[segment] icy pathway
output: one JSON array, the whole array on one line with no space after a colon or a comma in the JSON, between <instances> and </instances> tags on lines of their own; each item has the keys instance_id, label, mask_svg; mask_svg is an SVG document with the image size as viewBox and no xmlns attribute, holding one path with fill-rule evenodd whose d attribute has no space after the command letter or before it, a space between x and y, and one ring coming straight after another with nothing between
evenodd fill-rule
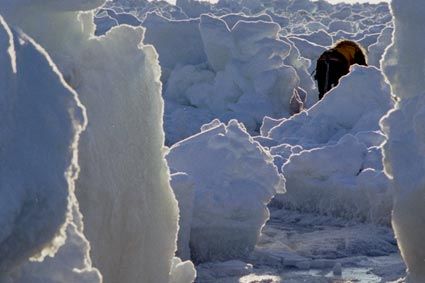
<instances>
[{"instance_id":1,"label":"icy pathway","mask_svg":"<svg viewBox=\"0 0 425 283\"><path fill-rule=\"evenodd\" d=\"M327 217L304 214L285 210L271 209L271 219L264 228L259 244L249 258L238 261L207 263L197 266L198 278L196 282L203 283L215 282L228 283L250 283L307 282L311 283L322 282L389 282L394 281L404 276L405 267L399 254L392 231L389 227L381 227L368 224L348 223L344 220Z\"/></svg>"}]
</instances>

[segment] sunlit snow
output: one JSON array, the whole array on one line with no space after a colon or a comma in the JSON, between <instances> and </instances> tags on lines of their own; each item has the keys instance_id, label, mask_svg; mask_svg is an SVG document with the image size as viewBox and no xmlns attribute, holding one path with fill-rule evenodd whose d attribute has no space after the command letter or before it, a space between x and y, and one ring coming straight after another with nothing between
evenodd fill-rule
<instances>
[{"instance_id":1,"label":"sunlit snow","mask_svg":"<svg viewBox=\"0 0 425 283\"><path fill-rule=\"evenodd\" d=\"M425 40L423 36L425 5L413 0L374 1L242 0L197 1L98 0L54 1L0 0L0 220L0 283L154 283L402 282L425 283L425 205L424 89L425 83ZM368 66L352 66L349 73L319 101L314 74L318 57L341 39L355 40L367 50Z\"/></svg>"}]
</instances>

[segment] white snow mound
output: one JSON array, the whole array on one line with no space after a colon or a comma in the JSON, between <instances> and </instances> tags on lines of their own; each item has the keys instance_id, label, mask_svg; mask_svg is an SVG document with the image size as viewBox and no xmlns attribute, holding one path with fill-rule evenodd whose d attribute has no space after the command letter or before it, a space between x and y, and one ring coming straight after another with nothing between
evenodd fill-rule
<instances>
[{"instance_id":1,"label":"white snow mound","mask_svg":"<svg viewBox=\"0 0 425 283\"><path fill-rule=\"evenodd\" d=\"M239 258L245 256L254 248L262 227L269 216L267 205L276 192L284 192L284 178L279 175L271 157L258 143L253 141L241 124L233 120L226 125L216 120L210 124L204 126L202 132L178 143L172 147L167 157L171 170L178 172L185 172L194 180L194 201L190 237L190 245L192 258L198 262Z\"/></svg>"}]
</instances>

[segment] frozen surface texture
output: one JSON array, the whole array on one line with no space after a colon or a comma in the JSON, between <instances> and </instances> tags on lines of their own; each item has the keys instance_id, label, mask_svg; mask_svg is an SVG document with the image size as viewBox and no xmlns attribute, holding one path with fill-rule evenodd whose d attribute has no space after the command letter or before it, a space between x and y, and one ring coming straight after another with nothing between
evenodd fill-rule
<instances>
[{"instance_id":1,"label":"frozen surface texture","mask_svg":"<svg viewBox=\"0 0 425 283\"><path fill-rule=\"evenodd\" d=\"M6 12L7 18L12 19L15 24L42 44L53 58L70 86L76 90L87 110L88 124L85 134L81 136L80 149L80 176L76 185L76 193L84 218L84 232L90 242L93 263L102 273L104 282L169 282L172 261L176 248L178 209L176 201L169 184L169 173L163 154L164 135L162 129L163 102L161 97L160 68L154 47L142 45L144 30L140 27L120 26L111 30L103 37L94 37L93 12L80 14L81 6L50 9L43 5L35 3L29 6L17 5ZM183 268L180 273L190 268Z\"/></svg>"},{"instance_id":2,"label":"frozen surface texture","mask_svg":"<svg viewBox=\"0 0 425 283\"><path fill-rule=\"evenodd\" d=\"M188 260L183 262L182 261L181 259L177 257L173 257L171 264L169 283L191 283L193 282L195 277L196 277L196 271L192 262Z\"/></svg>"},{"instance_id":3,"label":"frozen surface texture","mask_svg":"<svg viewBox=\"0 0 425 283\"><path fill-rule=\"evenodd\" d=\"M395 105L390 95L389 87L384 81L382 74L376 68L355 66L350 74L342 78L340 84L326 95L323 99L308 110L283 121L273 127L266 133L266 127L262 131L278 145L270 148L272 154L276 155L277 164L283 164L282 171L287 181L287 193L277 198L284 206L305 211L316 212L376 223L389 223L391 207L391 197L387 178L383 172L382 157L379 147L384 142L384 137L379 128L379 119Z\"/></svg>"},{"instance_id":4,"label":"frozen surface texture","mask_svg":"<svg viewBox=\"0 0 425 283\"><path fill-rule=\"evenodd\" d=\"M52 282L53 278L57 278L58 282L100 282L100 275L97 270L92 268L88 254L89 246L85 238L81 233L82 229L81 219L74 193L76 178L80 169L77 162L77 150L79 137L86 125L85 110L79 101L76 93L68 87L46 51L25 34L10 28L0 15L0 82L1 119L3 124L0 131L1 155L0 218L1 229L0 236L0 282ZM30 257L37 261L32 262L28 261ZM68 256L77 252L79 256Z\"/></svg>"},{"instance_id":5,"label":"frozen surface texture","mask_svg":"<svg viewBox=\"0 0 425 283\"><path fill-rule=\"evenodd\" d=\"M203 262L211 260L223 260L244 257L254 248L262 228L269 215L266 205L277 191L283 192L284 188L284 178L279 175L270 155L256 142L252 140L241 124L233 120L226 125L216 120L212 123L204 127L201 133L174 145L167 156L171 170L185 172L194 180L194 198L192 218L190 229L190 245L192 257L196 262Z\"/></svg>"},{"instance_id":6,"label":"frozen surface texture","mask_svg":"<svg viewBox=\"0 0 425 283\"><path fill-rule=\"evenodd\" d=\"M161 80L166 81L171 71L178 65L195 65L200 64L206 61L206 55L204 51L201 35L199 31L199 19L177 20L169 20L156 13L148 13L142 25L147 28L146 29L145 43L154 45L159 55L160 64L163 72Z\"/></svg>"},{"instance_id":7,"label":"frozen surface texture","mask_svg":"<svg viewBox=\"0 0 425 283\"><path fill-rule=\"evenodd\" d=\"M165 129L168 135L167 143L171 144L181 139L196 133L203 124L208 122L214 117L227 122L233 117L244 123L250 133L258 132L262 119L266 115L273 117L289 116L302 108L305 94L298 105L291 105L291 99L298 90L300 80L296 69L285 64L284 59L290 55L291 46L278 38L280 28L278 24L264 21L238 21L230 30L224 20L213 16L202 15L200 19L199 30L203 46L202 53L205 52L207 63L198 65L187 65L191 62L182 62L185 66L178 66L171 72L166 85L164 96L167 104L165 119ZM300 72L307 74L306 68L300 67ZM310 83L310 91L313 85L309 77ZM189 53L197 55L200 51ZM182 127L187 124L191 126Z\"/></svg>"},{"instance_id":8,"label":"frozen surface texture","mask_svg":"<svg viewBox=\"0 0 425 283\"><path fill-rule=\"evenodd\" d=\"M388 226L395 195L394 226L409 269L408 281L423 282L423 256L421 252L423 195L421 129L424 58L420 51L425 45L420 37L422 20L423 6L412 1L393 1L394 24L387 4L330 4L326 1L290 0L221 0L216 4L191 0L178 0L176 6L164 1L128 0L35 0L0 0L0 12L13 30L4 23L0 40L1 66L10 66L1 71L8 83L0 86L17 95L1 105L5 126L18 116L11 106L33 113L42 102L47 123L31 117L32 130L48 125L52 132L59 123L67 124L46 143L59 142L62 161L50 171L61 175L56 182L77 177L76 163L73 143L86 122L78 116L82 108L73 100L76 107L56 107L59 97L40 100L34 96L29 104L21 103L21 95L34 92L43 97L51 93L34 89L48 79L51 86L61 85L73 97L78 97L87 109L87 129L80 137L79 163L81 168L74 195L72 180L46 197L45 202L57 207L56 211L33 222L47 227L42 237L32 236L31 228L16 230L19 210L29 214L27 220L43 210L32 210L38 191L17 186L18 174L35 177L10 167L27 160L8 149L35 145L22 138L30 128L1 127L1 152L7 173L1 184L13 183L16 190L2 189L0 223L4 228L0 233L1 266L8 272L4 282L100 282L102 273L104 282L192 282L195 275L194 265L185 259L192 257L198 264L199 282L278 282L284 278L290 282L326 282L330 280L391 281L403 275L403 265L389 253L396 252L396 245ZM369 68L356 67L319 103L313 77L317 57L341 38L360 42L369 52ZM283 174L286 179L287 194L278 194L271 203L275 218L264 227L269 216L267 204L283 186ZM396 105L381 74L383 68L399 101ZM47 254L56 254L39 262L30 262L26 259L43 249L39 261ZM17 58L29 50L38 50L24 63ZM172 175L164 159L164 144L171 146L168 157ZM395 22L395 46L384 52L392 37ZM36 167L37 180L41 180L41 171L54 164ZM385 161L385 175L381 147L387 137ZM64 114L61 119L52 119L50 109ZM31 79L22 84L21 70L25 70ZM17 246L15 233L28 237ZM379 120L392 108L392 112L379 124ZM45 154L47 160L57 155ZM324 273L332 269L333 276ZM384 256L375 260L370 256Z\"/></svg>"},{"instance_id":9,"label":"frozen surface texture","mask_svg":"<svg viewBox=\"0 0 425 283\"><path fill-rule=\"evenodd\" d=\"M88 283L98 283L103 282L101 274L97 269L92 267L92 262L89 255L90 245L83 233L83 229L82 216L78 209L78 203L74 197L72 209L72 222L66 227L66 241L58 250L54 257L47 257L41 262L36 262L28 261L10 275L8 282L19 283L26 283L30 282L43 283L67 283L71 282Z\"/></svg>"},{"instance_id":10,"label":"frozen surface texture","mask_svg":"<svg viewBox=\"0 0 425 283\"><path fill-rule=\"evenodd\" d=\"M195 193L194 190L195 185L193 179L187 174L182 172L178 172L171 175L171 185L178 201L179 209L179 231L177 245L178 245L178 249L176 253L180 258L186 260L190 259L190 249L189 244L193 210L194 198Z\"/></svg>"},{"instance_id":11,"label":"frozen surface texture","mask_svg":"<svg viewBox=\"0 0 425 283\"><path fill-rule=\"evenodd\" d=\"M317 100L317 92L311 74L314 70L317 57L328 47L340 39L353 39L364 45L366 49L371 46L371 58L373 65L378 66L385 47L389 44L388 33L393 27L387 4L373 5L332 5L324 1L311 2L307 1L220 1L216 4L187 0L178 1L176 6L161 2L133 1L115 0L107 3L102 11L104 22L114 24L103 15L108 8L121 13L136 15L147 29L146 42L152 44L157 48L163 73L161 79L164 84L163 95L165 102L164 124L166 135L166 144L171 145L198 132L201 126L215 118L227 123L231 119L236 119L244 124L250 134L258 135L264 115L274 118L288 117L312 106ZM105 25L100 24L99 28L104 29ZM118 22L118 17L112 16Z\"/></svg>"},{"instance_id":12,"label":"frozen surface texture","mask_svg":"<svg viewBox=\"0 0 425 283\"><path fill-rule=\"evenodd\" d=\"M386 76L391 83L393 93L399 98L397 105L382 121L382 129L388 137L388 141L384 146L384 161L386 173L390 176L392 185L394 189L394 206L392 222L398 241L401 253L406 263L408 271L406 282L423 282L425 278L425 248L422 240L425 235L425 181L423 172L425 168L424 156L425 134L424 124L425 120L425 101L424 97L425 75L424 69L425 65L425 58L423 53L414 52L417 48L421 49L425 47L425 38L418 36L420 28L425 22L423 15L425 11L425 4L414 1L403 1L393 0L391 5L395 26L393 43L386 52L383 63Z\"/></svg>"},{"instance_id":13,"label":"frozen surface texture","mask_svg":"<svg viewBox=\"0 0 425 283\"><path fill-rule=\"evenodd\" d=\"M117 10L125 10L137 15L147 29L147 34L154 46L158 46L160 63L165 72L161 79L164 84L163 95L165 102L164 124L167 144L172 146L170 156L179 151L177 145L185 145L185 153L196 149L194 141L205 135L210 126L202 127L216 117L225 124L232 119L237 119L263 148L272 155L274 163L287 179L287 194L279 195L273 203L287 209L341 217L346 220L389 225L392 206L392 193L389 181L383 170L381 147L385 140L378 121L395 105L389 88L380 71L382 55L391 38L393 23L387 4L332 5L324 1L219 1L216 5L185 0L178 2L174 11L165 4L146 3L133 5L128 1L120 0L110 5ZM317 95L311 75L315 68L315 61L320 54L340 39L356 40L369 50L370 68L354 66L350 75L343 78L340 84L317 104ZM183 212L180 244L187 255L187 238L193 241L193 226L199 214L198 209L199 180L204 173L200 170L187 171L188 165L170 168L183 179L174 186L184 194L178 198L186 204L194 190L194 206L180 204ZM202 162L215 169L216 160L208 147L204 145ZM195 166L192 159L202 154L190 154L185 163ZM165 28L168 32L164 37L160 31ZM189 182L194 182L194 188L190 187ZM192 232L184 231L191 226ZM178 159L185 160L182 154Z\"/></svg>"}]
</instances>

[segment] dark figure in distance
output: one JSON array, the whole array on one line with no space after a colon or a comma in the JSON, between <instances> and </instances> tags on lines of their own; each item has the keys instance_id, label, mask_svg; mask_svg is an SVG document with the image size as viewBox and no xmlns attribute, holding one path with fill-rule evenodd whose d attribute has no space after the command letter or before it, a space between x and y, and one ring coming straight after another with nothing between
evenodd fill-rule
<instances>
[{"instance_id":1,"label":"dark figure in distance","mask_svg":"<svg viewBox=\"0 0 425 283\"><path fill-rule=\"evenodd\" d=\"M317 82L319 91L319 100L332 88L337 85L340 78L350 72L349 69L352 64L357 64L367 66L366 57L364 50L358 43L348 40L341 40L334 45L331 49L327 50L321 55L317 61L315 75L314 77Z\"/></svg>"}]
</instances>

